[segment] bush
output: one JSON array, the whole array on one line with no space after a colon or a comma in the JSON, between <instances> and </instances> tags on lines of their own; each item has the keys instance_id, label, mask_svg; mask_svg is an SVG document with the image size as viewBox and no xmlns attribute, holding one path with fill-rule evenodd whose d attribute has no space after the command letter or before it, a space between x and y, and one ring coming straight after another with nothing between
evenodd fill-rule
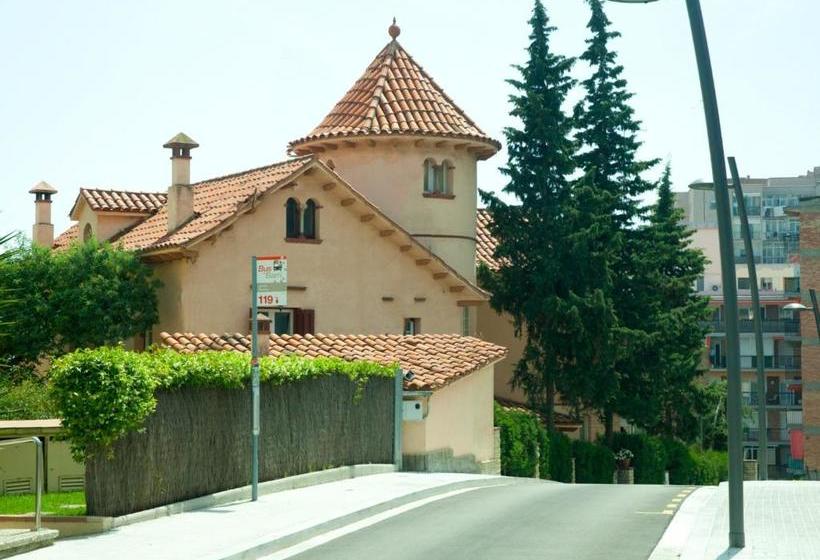
<instances>
[{"instance_id":1,"label":"bush","mask_svg":"<svg viewBox=\"0 0 820 560\"><path fill-rule=\"evenodd\" d=\"M171 390L182 387L242 388L250 378L250 355L234 352L205 352L194 354L181 354L168 349L139 354L121 349L104 347L91 350L79 350L55 360L51 371L54 401L63 421L64 432L71 442L73 454L78 461L102 451L110 452L111 445L128 433L139 430L156 405L155 390ZM275 385L299 381L308 378L338 374L346 376L358 386L360 393L370 376L392 377L396 368L363 361L350 362L337 358L306 358L294 356L284 356L276 358L260 358L260 380Z\"/></svg>"},{"instance_id":2,"label":"bush","mask_svg":"<svg viewBox=\"0 0 820 560\"><path fill-rule=\"evenodd\" d=\"M667 459L666 468L670 474L670 483L676 485L695 484L695 462L692 456L691 450L683 443L679 440L669 437L665 437L662 441L666 451Z\"/></svg>"},{"instance_id":3,"label":"bush","mask_svg":"<svg viewBox=\"0 0 820 560\"><path fill-rule=\"evenodd\" d=\"M536 460L539 464L539 473L542 478L548 478L550 451L549 440L544 429L536 415L524 411L508 410L495 403L494 408L494 422L496 426L501 428L501 473L506 476L531 477L535 475Z\"/></svg>"},{"instance_id":4,"label":"bush","mask_svg":"<svg viewBox=\"0 0 820 560\"><path fill-rule=\"evenodd\" d=\"M572 442L572 454L575 459L576 475L576 482L581 483L612 483L614 469L615 467L614 455L610 449L603 445L577 440Z\"/></svg>"},{"instance_id":5,"label":"bush","mask_svg":"<svg viewBox=\"0 0 820 560\"><path fill-rule=\"evenodd\" d=\"M563 482L572 482L572 442L565 434L556 431L549 434L551 455L550 459L550 472L552 480Z\"/></svg>"},{"instance_id":6,"label":"bush","mask_svg":"<svg viewBox=\"0 0 820 560\"><path fill-rule=\"evenodd\" d=\"M707 450L701 451L695 445L689 448L693 464L692 476L691 483L699 485L716 485L723 481L728 480L728 456L727 452L721 451Z\"/></svg>"},{"instance_id":7,"label":"bush","mask_svg":"<svg viewBox=\"0 0 820 560\"><path fill-rule=\"evenodd\" d=\"M57 414L50 392L49 387L44 381L35 377L31 377L15 383L8 381L0 383L0 420L39 419L56 418Z\"/></svg>"},{"instance_id":8,"label":"bush","mask_svg":"<svg viewBox=\"0 0 820 560\"><path fill-rule=\"evenodd\" d=\"M643 434L614 433L612 450L629 449L634 455L635 482L641 484L664 484L665 474L667 462L667 456L665 448L660 438Z\"/></svg>"}]
</instances>

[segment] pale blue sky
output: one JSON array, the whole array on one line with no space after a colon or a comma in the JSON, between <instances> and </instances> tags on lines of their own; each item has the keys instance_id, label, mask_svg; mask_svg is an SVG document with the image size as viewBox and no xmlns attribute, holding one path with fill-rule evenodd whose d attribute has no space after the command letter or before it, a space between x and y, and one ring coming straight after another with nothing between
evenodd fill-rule
<instances>
[{"instance_id":1,"label":"pale blue sky","mask_svg":"<svg viewBox=\"0 0 820 560\"><path fill-rule=\"evenodd\" d=\"M192 174L195 181L284 159L286 143L309 132L339 99L389 39L385 30L395 14L402 29L400 42L486 132L503 141L501 129L509 124L506 79L514 75L510 64L524 62L530 0L362 0L297 2L249 0L225 2L187 1L55 1L0 0L0 233L14 229L30 233L34 207L27 189L44 179L58 189L53 216L58 234L69 224L67 214L80 186L113 187L137 190L165 190L171 171L163 142L182 130L202 144L193 154ZM742 175L764 176L795 175L820 164L820 34L820 3L816 0L702 0L715 70L727 154L737 156ZM608 13L623 37L616 43L643 127L644 155L672 160L676 189L709 175L708 150L684 0L664 0L650 5L607 5ZM555 50L568 55L581 54L589 10L582 0L544 0L553 23L559 28L552 41ZM506 160L503 152L479 166L479 186L498 190L504 183L497 169Z\"/></svg>"}]
</instances>

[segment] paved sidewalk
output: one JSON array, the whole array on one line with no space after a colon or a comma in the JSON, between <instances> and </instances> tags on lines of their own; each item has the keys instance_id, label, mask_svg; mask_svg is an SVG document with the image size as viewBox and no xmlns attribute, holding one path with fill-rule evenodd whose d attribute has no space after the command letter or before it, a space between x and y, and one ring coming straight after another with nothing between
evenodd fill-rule
<instances>
[{"instance_id":1,"label":"paved sidewalk","mask_svg":"<svg viewBox=\"0 0 820 560\"><path fill-rule=\"evenodd\" d=\"M702 488L693 493L685 502L671 523L650 560L664 560L675 558L682 560L726 559L737 560L817 560L820 556L820 482L806 481L744 482L744 499L746 548L740 549L728 549L728 486L725 482L717 488Z\"/></svg>"},{"instance_id":2,"label":"paved sidewalk","mask_svg":"<svg viewBox=\"0 0 820 560\"><path fill-rule=\"evenodd\" d=\"M259 557L263 551L270 554L269 543L278 539L288 544L313 536L310 529L326 523L325 530L337 519L347 516L348 522L355 520L357 512L368 515L390 506L462 486L503 483L502 477L444 473L389 473L351 479L261 496L257 502L242 502L166 517L122 527L101 535L75 538L56 542L54 546L14 557L20 560L128 559L159 560L250 558Z\"/></svg>"}]
</instances>

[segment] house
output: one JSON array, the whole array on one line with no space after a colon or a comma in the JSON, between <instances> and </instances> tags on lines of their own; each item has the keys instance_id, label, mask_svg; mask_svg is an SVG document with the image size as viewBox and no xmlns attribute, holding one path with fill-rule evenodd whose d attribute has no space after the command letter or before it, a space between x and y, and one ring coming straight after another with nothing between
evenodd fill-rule
<instances>
[{"instance_id":1,"label":"house","mask_svg":"<svg viewBox=\"0 0 820 560\"><path fill-rule=\"evenodd\" d=\"M74 224L54 241L49 209L55 190L47 185L34 188L36 212L34 242L60 249L77 240L95 237L137 252L164 284L158 293L159 321L150 331L129 342L136 350L157 343L194 350L213 346L235 348L229 341L242 335L201 335L197 333L250 333L250 260L253 255L284 255L288 262L287 306L259 308L272 319L273 340L283 341L283 351L338 355L350 358L375 356L401 362L417 376L405 384L405 399L423 402L423 419L404 425L407 467L426 470L492 471L496 447L492 425L495 363L506 355L502 347L475 338L489 295L476 284L477 164L495 154L501 146L472 121L396 40L401 30L394 24L389 28L390 39L351 88L314 129L289 144L287 160L202 181L190 181L196 141L181 132L163 145L171 151L171 186L154 192L81 188L70 213Z\"/></svg>"}]
</instances>

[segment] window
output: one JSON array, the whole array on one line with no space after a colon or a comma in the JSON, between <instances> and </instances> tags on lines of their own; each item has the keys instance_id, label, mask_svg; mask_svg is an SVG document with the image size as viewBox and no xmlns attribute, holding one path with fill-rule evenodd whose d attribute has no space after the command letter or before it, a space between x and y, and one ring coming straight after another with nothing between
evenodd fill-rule
<instances>
[{"instance_id":1,"label":"window","mask_svg":"<svg viewBox=\"0 0 820 560\"><path fill-rule=\"evenodd\" d=\"M306 203L302 219L302 236L307 239L316 239L316 224L317 204L313 199L309 199Z\"/></svg>"},{"instance_id":2,"label":"window","mask_svg":"<svg viewBox=\"0 0 820 560\"><path fill-rule=\"evenodd\" d=\"M420 333L420 318L404 318L404 335L414 335Z\"/></svg>"},{"instance_id":3,"label":"window","mask_svg":"<svg viewBox=\"0 0 820 560\"><path fill-rule=\"evenodd\" d=\"M299 203L293 198L289 198L286 203L286 238L291 239L299 237L300 232L299 228L300 224L300 212Z\"/></svg>"},{"instance_id":4,"label":"window","mask_svg":"<svg viewBox=\"0 0 820 560\"><path fill-rule=\"evenodd\" d=\"M424 178L423 189L425 193L431 193L435 191L437 165L436 165L434 160L428 158L424 162Z\"/></svg>"},{"instance_id":5,"label":"window","mask_svg":"<svg viewBox=\"0 0 820 560\"><path fill-rule=\"evenodd\" d=\"M469 307L462 307L462 336L471 336L470 327L470 311Z\"/></svg>"},{"instance_id":6,"label":"window","mask_svg":"<svg viewBox=\"0 0 820 560\"><path fill-rule=\"evenodd\" d=\"M750 288L750 282L748 277L738 277L737 280L738 289L745 290L749 290Z\"/></svg>"},{"instance_id":7,"label":"window","mask_svg":"<svg viewBox=\"0 0 820 560\"><path fill-rule=\"evenodd\" d=\"M444 160L441 165L437 169L436 180L436 192L443 194L449 194L452 192L453 172L453 165L448 160Z\"/></svg>"},{"instance_id":8,"label":"window","mask_svg":"<svg viewBox=\"0 0 820 560\"><path fill-rule=\"evenodd\" d=\"M273 313L273 318L271 326L271 330L273 334L292 334L292 320L291 322L292 312L289 310L285 311L277 311Z\"/></svg>"},{"instance_id":9,"label":"window","mask_svg":"<svg viewBox=\"0 0 820 560\"><path fill-rule=\"evenodd\" d=\"M83 230L83 241L86 242L90 240L93 236L93 232L91 224L86 224Z\"/></svg>"},{"instance_id":10,"label":"window","mask_svg":"<svg viewBox=\"0 0 820 560\"><path fill-rule=\"evenodd\" d=\"M760 281L760 289L764 291L772 291L773 289L773 279L769 277L762 277Z\"/></svg>"},{"instance_id":11,"label":"window","mask_svg":"<svg viewBox=\"0 0 820 560\"><path fill-rule=\"evenodd\" d=\"M271 330L273 334L281 335L288 334L314 334L315 314L313 309L293 308L262 308L257 311L271 318Z\"/></svg>"}]
</instances>

